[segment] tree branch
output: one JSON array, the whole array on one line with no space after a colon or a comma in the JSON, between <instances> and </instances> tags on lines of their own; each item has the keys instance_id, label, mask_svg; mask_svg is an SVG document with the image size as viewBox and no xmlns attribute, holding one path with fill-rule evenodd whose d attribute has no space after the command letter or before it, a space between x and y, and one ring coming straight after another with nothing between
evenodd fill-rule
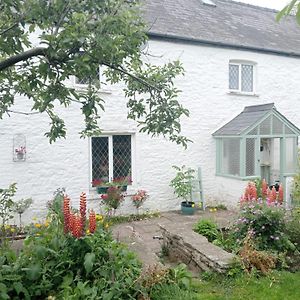
<instances>
[{"instance_id":1,"label":"tree branch","mask_svg":"<svg viewBox=\"0 0 300 300\"><path fill-rule=\"evenodd\" d=\"M46 56L46 52L47 48L41 47L37 47L23 52L15 55L6 59L2 61L0 61L0 71L2 71L9 67L10 67L18 63L19 62L24 61L32 57L39 56L39 55Z\"/></svg>"},{"instance_id":2,"label":"tree branch","mask_svg":"<svg viewBox=\"0 0 300 300\"><path fill-rule=\"evenodd\" d=\"M158 91L160 92L161 90L157 87L151 84L145 80L139 77L138 77L124 69L122 66L117 66L107 63L103 62L100 64L102 64L110 68L120 72L127 75L128 76L134 79L144 85L148 87Z\"/></svg>"}]
</instances>

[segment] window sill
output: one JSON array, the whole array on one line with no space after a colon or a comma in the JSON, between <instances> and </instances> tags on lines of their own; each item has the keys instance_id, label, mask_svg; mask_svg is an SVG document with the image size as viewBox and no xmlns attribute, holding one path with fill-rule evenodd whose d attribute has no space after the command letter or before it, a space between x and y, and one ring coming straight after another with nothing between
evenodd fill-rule
<instances>
[{"instance_id":1,"label":"window sill","mask_svg":"<svg viewBox=\"0 0 300 300\"><path fill-rule=\"evenodd\" d=\"M230 91L228 92L227 93L227 94L235 96L244 96L255 97L259 97L259 94L251 93L245 93L237 91Z\"/></svg>"},{"instance_id":2,"label":"window sill","mask_svg":"<svg viewBox=\"0 0 300 300\"><path fill-rule=\"evenodd\" d=\"M80 91L83 92L87 91L88 87L84 85L75 85L74 87L76 91ZM112 91L108 89L106 89L100 88L98 92L102 94L112 94Z\"/></svg>"}]
</instances>

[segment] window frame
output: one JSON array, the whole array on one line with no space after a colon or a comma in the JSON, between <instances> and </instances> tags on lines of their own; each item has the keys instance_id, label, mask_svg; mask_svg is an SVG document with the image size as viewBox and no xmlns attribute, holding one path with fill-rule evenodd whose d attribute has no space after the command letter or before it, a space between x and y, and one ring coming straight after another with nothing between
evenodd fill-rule
<instances>
[{"instance_id":1,"label":"window frame","mask_svg":"<svg viewBox=\"0 0 300 300\"><path fill-rule=\"evenodd\" d=\"M92 150L92 138L97 137L107 137L108 139L108 146L109 166L109 181L110 183L113 179L113 136L122 135L127 135L131 137L131 181L132 181L131 185L134 185L136 181L136 167L135 154L136 156L135 147L135 134L132 132L115 132L111 133L106 133L102 134L99 136L94 136L89 138L89 176L90 188L94 190L96 188L92 186L93 175L93 171Z\"/></svg>"},{"instance_id":2,"label":"window frame","mask_svg":"<svg viewBox=\"0 0 300 300\"><path fill-rule=\"evenodd\" d=\"M233 93L245 95L255 95L256 93L256 73L257 63L251 61L243 60L230 60L228 66L228 88L230 93ZM252 92L242 91L242 66L245 65L252 66L253 69L252 74L253 81L252 84ZM239 76L238 89L231 89L229 85L230 79L230 74L229 70L231 65L239 66L238 67Z\"/></svg>"}]
</instances>

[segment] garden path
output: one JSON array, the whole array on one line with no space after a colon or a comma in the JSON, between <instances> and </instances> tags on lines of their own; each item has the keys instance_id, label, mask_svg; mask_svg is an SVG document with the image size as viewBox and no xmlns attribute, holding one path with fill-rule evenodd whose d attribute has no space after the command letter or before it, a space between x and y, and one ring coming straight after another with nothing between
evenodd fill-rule
<instances>
[{"instance_id":1,"label":"garden path","mask_svg":"<svg viewBox=\"0 0 300 300\"><path fill-rule=\"evenodd\" d=\"M187 234L192 231L193 226L200 218L209 218L215 221L219 226L221 228L228 226L233 221L237 214L236 211L220 210L215 212L207 211L198 211L193 215L189 216L183 215L178 211L175 211L162 213L160 217L146 219L139 221L135 221L127 223L118 224L113 227L113 236L119 241L128 245L129 249L135 252L144 265L146 267L160 262L159 256L162 241L152 237L161 237L161 233L159 225L167 225L175 230L178 225L182 228L186 228L185 232Z\"/></svg>"}]
</instances>

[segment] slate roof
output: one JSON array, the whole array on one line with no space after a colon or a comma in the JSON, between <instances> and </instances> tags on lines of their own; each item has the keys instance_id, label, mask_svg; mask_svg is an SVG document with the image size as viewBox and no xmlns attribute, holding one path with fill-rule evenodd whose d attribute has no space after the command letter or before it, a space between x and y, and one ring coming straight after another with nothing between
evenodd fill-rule
<instances>
[{"instance_id":1,"label":"slate roof","mask_svg":"<svg viewBox=\"0 0 300 300\"><path fill-rule=\"evenodd\" d=\"M251 126L258 122L261 119L268 113L273 109L275 109L274 104L275 103L269 103L269 104L250 106L245 107L242 113L241 113L232 120L219 129L215 132L214 131L213 136L239 135L240 135Z\"/></svg>"},{"instance_id":2,"label":"slate roof","mask_svg":"<svg viewBox=\"0 0 300 300\"><path fill-rule=\"evenodd\" d=\"M149 36L155 37L174 38L182 40L198 42L220 46L267 52L286 55L300 56L300 26L296 23L295 17L290 16L277 23L275 19L277 11L270 9L232 1L228 0L212 0L216 5L215 7L203 4L202 0L145 0L145 17L149 25Z\"/></svg>"}]
</instances>

